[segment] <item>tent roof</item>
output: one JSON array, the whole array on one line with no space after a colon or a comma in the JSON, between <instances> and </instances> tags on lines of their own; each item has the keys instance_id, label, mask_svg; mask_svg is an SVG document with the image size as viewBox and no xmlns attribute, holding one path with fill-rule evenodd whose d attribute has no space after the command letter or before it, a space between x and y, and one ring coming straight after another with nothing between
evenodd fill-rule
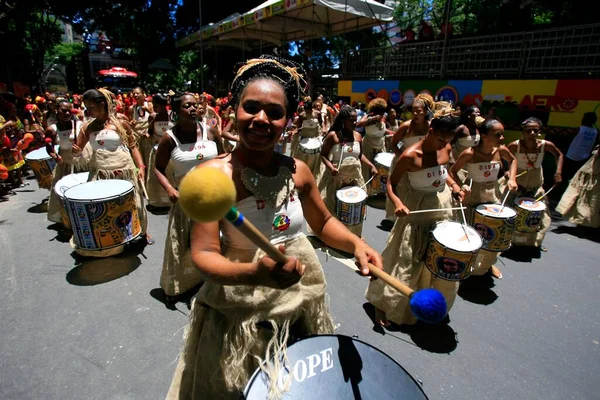
<instances>
[{"instance_id":1,"label":"tent roof","mask_svg":"<svg viewBox=\"0 0 600 400\"><path fill-rule=\"evenodd\" d=\"M269 0L242 15L229 17L217 24L211 24L177 42L178 47L187 46L202 39L207 45L218 45L239 44L239 40L264 42L279 46L288 41L301 40L341 34L375 26L382 22L388 22L392 20L393 9L373 0Z\"/></svg>"}]
</instances>

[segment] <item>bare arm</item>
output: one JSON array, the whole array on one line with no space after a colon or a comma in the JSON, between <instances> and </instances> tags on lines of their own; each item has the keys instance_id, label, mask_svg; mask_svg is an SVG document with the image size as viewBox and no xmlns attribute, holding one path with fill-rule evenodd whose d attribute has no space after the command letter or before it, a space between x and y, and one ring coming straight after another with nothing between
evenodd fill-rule
<instances>
[{"instance_id":1,"label":"bare arm","mask_svg":"<svg viewBox=\"0 0 600 400\"><path fill-rule=\"evenodd\" d=\"M175 146L171 137L167 134L161 138L155 158L155 166L153 171L158 181L167 193L172 203L176 203L178 201L179 195L178 191L171 185L166 175L166 169L170 160L171 153Z\"/></svg>"},{"instance_id":2,"label":"bare arm","mask_svg":"<svg viewBox=\"0 0 600 400\"><path fill-rule=\"evenodd\" d=\"M518 189L518 185L516 181L517 169L518 166L516 157L513 154L506 146L500 146L499 150L501 158L509 163L509 169L508 186L509 190L514 191Z\"/></svg>"},{"instance_id":3,"label":"bare arm","mask_svg":"<svg viewBox=\"0 0 600 400\"><path fill-rule=\"evenodd\" d=\"M386 193L394 205L395 209L395 214L400 217L408 215L410 211L402 202L399 197L399 195L396 191L396 187L403 177L415 163L414 152L406 152L401 155L386 182Z\"/></svg>"},{"instance_id":4,"label":"bare arm","mask_svg":"<svg viewBox=\"0 0 600 400\"><path fill-rule=\"evenodd\" d=\"M335 144L336 133L332 131L333 132L329 132L324 141L320 152L321 160L326 167L332 172L337 170L337 167L332 164L328 157L332 149Z\"/></svg>"},{"instance_id":5,"label":"bare arm","mask_svg":"<svg viewBox=\"0 0 600 400\"><path fill-rule=\"evenodd\" d=\"M450 175L454 181L460 186L462 186L463 182L461 182L458 173L473 157L473 148L468 148L460 154L455 164L451 167L450 171Z\"/></svg>"},{"instance_id":6,"label":"bare arm","mask_svg":"<svg viewBox=\"0 0 600 400\"><path fill-rule=\"evenodd\" d=\"M554 155L557 161L557 166L556 171L554 177L555 184L562 182L562 170L564 158L563 154L552 142L546 141L546 147L547 151L548 151Z\"/></svg>"},{"instance_id":7,"label":"bare arm","mask_svg":"<svg viewBox=\"0 0 600 400\"><path fill-rule=\"evenodd\" d=\"M391 141L392 150L396 156L400 156L401 152L399 148L398 147L399 142L404 138L409 129L411 121L406 121L401 124L398 129L394 134Z\"/></svg>"},{"instance_id":8,"label":"bare arm","mask_svg":"<svg viewBox=\"0 0 600 400\"><path fill-rule=\"evenodd\" d=\"M53 159L58 160L60 156L56 154L54 145L56 141L56 136L57 134L55 130L50 127L48 127L45 131L45 137L46 139L50 139L50 141L45 141L45 147L47 152Z\"/></svg>"}]
</instances>

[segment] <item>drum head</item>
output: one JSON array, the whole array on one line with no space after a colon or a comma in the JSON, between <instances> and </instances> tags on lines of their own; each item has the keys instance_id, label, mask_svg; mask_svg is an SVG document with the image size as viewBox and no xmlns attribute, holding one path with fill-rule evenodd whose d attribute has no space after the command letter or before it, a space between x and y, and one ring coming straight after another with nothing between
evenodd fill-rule
<instances>
[{"instance_id":1,"label":"drum head","mask_svg":"<svg viewBox=\"0 0 600 400\"><path fill-rule=\"evenodd\" d=\"M527 197L520 197L515 200L515 205L529 211L545 211L546 207L545 203L541 202L542 201L537 201L533 198Z\"/></svg>"},{"instance_id":2,"label":"drum head","mask_svg":"<svg viewBox=\"0 0 600 400\"><path fill-rule=\"evenodd\" d=\"M502 207L502 205L494 204L482 204L476 207L476 212L483 215L491 217L504 219L511 218L516 216L516 211L509 207Z\"/></svg>"},{"instance_id":3,"label":"drum head","mask_svg":"<svg viewBox=\"0 0 600 400\"><path fill-rule=\"evenodd\" d=\"M394 153L382 152L376 155L374 159L376 165L380 165L389 168L387 169L391 168L392 161L394 157Z\"/></svg>"},{"instance_id":4,"label":"drum head","mask_svg":"<svg viewBox=\"0 0 600 400\"><path fill-rule=\"evenodd\" d=\"M89 176L89 172L82 172L84 173L71 174L64 177L57 182L54 187L55 192L59 198L63 198L63 194L69 189L80 184L86 183Z\"/></svg>"},{"instance_id":5,"label":"drum head","mask_svg":"<svg viewBox=\"0 0 600 400\"><path fill-rule=\"evenodd\" d=\"M341 189L336 192L336 196L340 201L353 204L355 203L359 203L367 199L367 194L364 190L357 186L352 186L350 187L345 187Z\"/></svg>"},{"instance_id":6,"label":"drum head","mask_svg":"<svg viewBox=\"0 0 600 400\"><path fill-rule=\"evenodd\" d=\"M445 221L438 224L433 231L433 236L438 242L451 249L460 252L469 252L479 250L482 246L482 241L481 237L475 229L469 226L463 225L457 222L451 221ZM466 230L467 235L464 234Z\"/></svg>"},{"instance_id":7,"label":"drum head","mask_svg":"<svg viewBox=\"0 0 600 400\"><path fill-rule=\"evenodd\" d=\"M80 201L87 201L111 198L116 197L130 191L134 187L131 182L124 180L111 179L109 180L99 180L85 183L71 188L64 192L64 197L69 200Z\"/></svg>"},{"instance_id":8,"label":"drum head","mask_svg":"<svg viewBox=\"0 0 600 400\"><path fill-rule=\"evenodd\" d=\"M289 361L280 374L281 382L292 381L289 391L285 392L284 399L322 399L326 400L341 399L428 399L419 384L395 361L383 352L359 340L340 335L322 335L304 339L290 346L287 353ZM245 389L243 398L253 400L264 400L268 398L268 391L269 380L265 373L257 369Z\"/></svg>"},{"instance_id":9,"label":"drum head","mask_svg":"<svg viewBox=\"0 0 600 400\"><path fill-rule=\"evenodd\" d=\"M44 147L30 152L25 157L26 160L42 160L49 159L51 158Z\"/></svg>"},{"instance_id":10,"label":"drum head","mask_svg":"<svg viewBox=\"0 0 600 400\"><path fill-rule=\"evenodd\" d=\"M322 144L321 140L318 138L302 138L299 145L307 149L317 149L321 148Z\"/></svg>"}]
</instances>

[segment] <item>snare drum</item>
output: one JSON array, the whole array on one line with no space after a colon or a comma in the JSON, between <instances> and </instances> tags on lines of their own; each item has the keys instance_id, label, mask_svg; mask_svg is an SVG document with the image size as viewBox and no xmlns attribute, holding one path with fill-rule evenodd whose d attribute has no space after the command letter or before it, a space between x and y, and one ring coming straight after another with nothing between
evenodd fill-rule
<instances>
[{"instance_id":1,"label":"snare drum","mask_svg":"<svg viewBox=\"0 0 600 400\"><path fill-rule=\"evenodd\" d=\"M336 192L336 213L338 220L339 220L346 225L356 225L360 224L364 221L366 212L367 194L364 190L356 186L352 186L348 187L344 187Z\"/></svg>"},{"instance_id":2,"label":"snare drum","mask_svg":"<svg viewBox=\"0 0 600 400\"><path fill-rule=\"evenodd\" d=\"M375 166L378 170L379 174L373 179L371 183L371 187L374 193L386 193L386 186L387 180L389 176L394 155L394 153L382 152L375 155L374 162Z\"/></svg>"},{"instance_id":3,"label":"snare drum","mask_svg":"<svg viewBox=\"0 0 600 400\"><path fill-rule=\"evenodd\" d=\"M141 225L136 207L134 186L130 181L113 179L88 182L71 188L65 191L64 198L74 234L73 239L76 245L82 249L96 251L122 246L138 237L141 233Z\"/></svg>"},{"instance_id":4,"label":"snare drum","mask_svg":"<svg viewBox=\"0 0 600 400\"><path fill-rule=\"evenodd\" d=\"M517 212L515 227L516 232L529 233L534 233L539 230L546 208L545 202L537 201L533 198L525 197L518 197L515 201Z\"/></svg>"},{"instance_id":5,"label":"snare drum","mask_svg":"<svg viewBox=\"0 0 600 400\"><path fill-rule=\"evenodd\" d=\"M38 182L40 188L51 190L53 176L51 176L56 165L56 161L48 154L45 147L32 151L25 156L25 160L32 169Z\"/></svg>"},{"instance_id":6,"label":"snare drum","mask_svg":"<svg viewBox=\"0 0 600 400\"><path fill-rule=\"evenodd\" d=\"M473 219L473 226L480 235L483 241L483 249L493 251L501 252L510 249L512 236L515 229L516 211L511 208L495 204L482 204L476 207Z\"/></svg>"},{"instance_id":7,"label":"snare drum","mask_svg":"<svg viewBox=\"0 0 600 400\"><path fill-rule=\"evenodd\" d=\"M299 145L301 153L310 154L308 155L316 154L320 153L322 145L322 141L318 138L302 138Z\"/></svg>"},{"instance_id":8,"label":"snare drum","mask_svg":"<svg viewBox=\"0 0 600 400\"><path fill-rule=\"evenodd\" d=\"M362 398L384 399L397 398L412 400L425 400L427 397L415 379L398 363L380 350L364 342L347 336L337 335L319 335L300 340L288 347L286 358L280 361L279 370L274 371L273 382L283 393L283 399L311 399L320 400L361 398L357 393L362 393ZM264 370L276 368L272 360L268 360L269 364L257 369L249 381L241 398L251 400L264 400L269 398L270 379Z\"/></svg>"},{"instance_id":9,"label":"snare drum","mask_svg":"<svg viewBox=\"0 0 600 400\"><path fill-rule=\"evenodd\" d=\"M482 246L482 241L481 237L476 230L471 227L452 221L445 221L439 223L432 232L430 243L426 254L425 265L433 274L443 279L454 281L458 281L466 279L471 273L478 254Z\"/></svg>"},{"instance_id":10,"label":"snare drum","mask_svg":"<svg viewBox=\"0 0 600 400\"><path fill-rule=\"evenodd\" d=\"M61 206L60 211L62 222L65 228L71 229L71 225L68 213L65 206L64 197L64 193L69 189L80 184L87 183L89 175L88 171L83 173L71 174L64 177L57 182L54 187L54 190L59 200Z\"/></svg>"}]
</instances>

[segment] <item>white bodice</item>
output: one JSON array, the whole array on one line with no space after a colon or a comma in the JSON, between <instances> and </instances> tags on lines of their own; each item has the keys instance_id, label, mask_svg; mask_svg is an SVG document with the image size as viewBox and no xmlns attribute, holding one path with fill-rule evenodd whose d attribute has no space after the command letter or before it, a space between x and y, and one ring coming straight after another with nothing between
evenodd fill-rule
<instances>
[{"instance_id":1,"label":"white bodice","mask_svg":"<svg viewBox=\"0 0 600 400\"><path fill-rule=\"evenodd\" d=\"M419 171L411 172L412 171L407 172L411 186L416 190L428 192L441 192L444 190L448 176L448 172L445 165L438 165L438 166L427 168Z\"/></svg>"}]
</instances>

